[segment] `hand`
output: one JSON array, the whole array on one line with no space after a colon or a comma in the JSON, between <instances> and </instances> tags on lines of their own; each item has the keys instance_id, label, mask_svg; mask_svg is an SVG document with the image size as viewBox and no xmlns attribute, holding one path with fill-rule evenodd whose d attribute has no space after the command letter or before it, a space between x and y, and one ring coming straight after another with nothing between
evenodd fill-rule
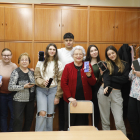
<instances>
[{"instance_id":1,"label":"hand","mask_svg":"<svg viewBox=\"0 0 140 140\"><path fill-rule=\"evenodd\" d=\"M135 70L133 64L131 66L132 70Z\"/></svg>"},{"instance_id":2,"label":"hand","mask_svg":"<svg viewBox=\"0 0 140 140\"><path fill-rule=\"evenodd\" d=\"M32 68L29 69L34 72L34 69Z\"/></svg>"},{"instance_id":3,"label":"hand","mask_svg":"<svg viewBox=\"0 0 140 140\"><path fill-rule=\"evenodd\" d=\"M87 77L90 77L91 75L91 71L92 73L91 68L89 65L89 72L86 72Z\"/></svg>"},{"instance_id":4,"label":"hand","mask_svg":"<svg viewBox=\"0 0 140 140\"><path fill-rule=\"evenodd\" d=\"M43 85L46 87L48 85L49 81L50 80L47 80L43 82Z\"/></svg>"},{"instance_id":5,"label":"hand","mask_svg":"<svg viewBox=\"0 0 140 140\"><path fill-rule=\"evenodd\" d=\"M107 86L104 90L104 94L106 94L108 92L108 88Z\"/></svg>"},{"instance_id":6,"label":"hand","mask_svg":"<svg viewBox=\"0 0 140 140\"><path fill-rule=\"evenodd\" d=\"M30 83L28 83L24 85L24 88L30 88L34 86L35 85L30 85Z\"/></svg>"},{"instance_id":7,"label":"hand","mask_svg":"<svg viewBox=\"0 0 140 140\"><path fill-rule=\"evenodd\" d=\"M77 102L76 99L75 99L71 97L71 98L68 99L72 104L75 108L77 106Z\"/></svg>"},{"instance_id":8,"label":"hand","mask_svg":"<svg viewBox=\"0 0 140 140\"><path fill-rule=\"evenodd\" d=\"M134 69L134 73L135 73L137 77L140 77L140 72L139 71L135 71Z\"/></svg>"},{"instance_id":9,"label":"hand","mask_svg":"<svg viewBox=\"0 0 140 140\"><path fill-rule=\"evenodd\" d=\"M2 85L2 80L0 83L0 88Z\"/></svg>"},{"instance_id":10,"label":"hand","mask_svg":"<svg viewBox=\"0 0 140 140\"><path fill-rule=\"evenodd\" d=\"M59 99L55 97L54 101L54 105L59 104Z\"/></svg>"},{"instance_id":11,"label":"hand","mask_svg":"<svg viewBox=\"0 0 140 140\"><path fill-rule=\"evenodd\" d=\"M102 74L103 76L103 70L102 72L101 68L99 68L101 76Z\"/></svg>"}]
</instances>

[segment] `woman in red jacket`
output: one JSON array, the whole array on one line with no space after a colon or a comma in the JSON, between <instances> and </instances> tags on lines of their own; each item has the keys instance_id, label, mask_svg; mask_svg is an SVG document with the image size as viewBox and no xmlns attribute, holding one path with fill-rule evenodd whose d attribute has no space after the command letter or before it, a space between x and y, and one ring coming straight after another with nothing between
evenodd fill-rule
<instances>
[{"instance_id":1,"label":"woman in red jacket","mask_svg":"<svg viewBox=\"0 0 140 140\"><path fill-rule=\"evenodd\" d=\"M92 86L96 83L96 79L94 75L93 70L90 64L89 65L89 72L84 73L84 65L83 58L85 54L85 51L83 47L81 46L75 46L71 54L74 60L74 62L67 64L64 69L61 80L61 87L64 93L63 92L64 104L65 122L65 128L63 129L67 130L68 126L68 103L71 102L72 102L73 106L77 106L77 104L76 100L91 100L92 98L92 90L91 86ZM84 114L72 114L71 117L71 124L72 126L79 125L87 125L88 123L88 116Z\"/></svg>"}]
</instances>

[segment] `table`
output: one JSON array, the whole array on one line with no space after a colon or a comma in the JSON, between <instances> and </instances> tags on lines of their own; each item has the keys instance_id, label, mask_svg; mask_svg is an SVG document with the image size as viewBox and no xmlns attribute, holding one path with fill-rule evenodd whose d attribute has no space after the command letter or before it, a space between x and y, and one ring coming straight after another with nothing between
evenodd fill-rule
<instances>
[{"instance_id":1,"label":"table","mask_svg":"<svg viewBox=\"0 0 140 140\"><path fill-rule=\"evenodd\" d=\"M0 140L128 140L128 138L119 130L112 130L110 131L60 131L38 132L8 132L0 133Z\"/></svg>"}]
</instances>

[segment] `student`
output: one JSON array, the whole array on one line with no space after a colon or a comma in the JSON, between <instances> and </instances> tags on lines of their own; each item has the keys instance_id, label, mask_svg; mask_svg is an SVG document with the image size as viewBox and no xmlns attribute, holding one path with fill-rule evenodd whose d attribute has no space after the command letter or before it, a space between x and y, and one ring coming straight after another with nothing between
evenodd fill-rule
<instances>
[{"instance_id":1,"label":"student","mask_svg":"<svg viewBox=\"0 0 140 140\"><path fill-rule=\"evenodd\" d=\"M95 85L93 86L92 87L92 101L94 104L94 123L95 127L97 127L98 129L98 127L100 116L98 104L97 94L102 82L102 76L101 76L99 68L97 64L100 60L99 51L97 47L98 46L92 45L90 45L87 50L87 53L85 61L89 61L92 66L93 70L95 76L97 81Z\"/></svg>"},{"instance_id":2,"label":"student","mask_svg":"<svg viewBox=\"0 0 140 140\"><path fill-rule=\"evenodd\" d=\"M58 49L58 58L61 63L62 63L63 67L65 67L65 65L74 61L72 55L71 57L71 53L73 49L74 40L74 36L73 34L68 32L69 33L64 34L63 39L65 46L65 48ZM61 99L57 99L59 104L58 107L59 105L59 130L64 130L64 102L63 98L59 98ZM40 63L39 60L37 64Z\"/></svg>"},{"instance_id":3,"label":"student","mask_svg":"<svg viewBox=\"0 0 140 140\"><path fill-rule=\"evenodd\" d=\"M140 138L140 73L139 71L135 71L134 66L133 68L133 64L132 67L131 65L132 69L129 74L129 78L132 82L131 89L129 97L128 108L128 119L133 132L134 140L139 140ZM140 64L140 58L138 58L139 66Z\"/></svg>"},{"instance_id":4,"label":"student","mask_svg":"<svg viewBox=\"0 0 140 140\"><path fill-rule=\"evenodd\" d=\"M35 73L28 68L28 67L31 61L29 55L26 53L24 53L19 56L18 61L19 67L14 70L11 75L9 84L8 89L10 91L14 91L16 92L13 97L13 107L14 117L13 130L14 132L23 131L30 131L31 126L33 118L34 112L34 108L35 92L35 88L34 84L32 85L29 83L35 83L34 74ZM23 118L24 120L24 126L23 123Z\"/></svg>"},{"instance_id":5,"label":"student","mask_svg":"<svg viewBox=\"0 0 140 140\"><path fill-rule=\"evenodd\" d=\"M57 48L55 44L50 44L46 47L45 54L45 58L44 62L41 62L37 64L35 71L35 79L37 87L36 89L37 95L37 109L36 122L36 126L35 131L52 131L53 129L53 120L54 108L54 104L58 104L59 102L59 98L61 98L63 93L60 85L63 68L62 64L59 60L58 62L58 57ZM53 80L49 88L46 87L48 84L50 78L53 78Z\"/></svg>"},{"instance_id":6,"label":"student","mask_svg":"<svg viewBox=\"0 0 140 140\"><path fill-rule=\"evenodd\" d=\"M121 89L124 83L127 83L128 79L129 69L128 63L121 61L118 55L116 48L113 46L108 46L105 51L105 54L107 66L108 69L103 73L103 79L104 85L101 86L98 92L98 100L100 113L102 125L102 129L105 130L110 130L110 107L114 117L116 128L117 130L121 130L126 136L126 129L123 120L123 101L121 93ZM113 88L112 92L108 97L104 95L108 93L108 88L109 86Z\"/></svg>"},{"instance_id":7,"label":"student","mask_svg":"<svg viewBox=\"0 0 140 140\"><path fill-rule=\"evenodd\" d=\"M10 78L10 76L13 70L17 68L17 65L16 64L11 62L12 57L12 53L10 49L6 48L4 49L3 49L1 53L2 59L1 61L0 59L0 74L2 77L2 81L0 83L0 121L1 127L0 127L2 132L8 132L6 131L12 132L13 130L13 117L14 119L13 112L13 106L12 101L13 103L12 95L11 91L8 90L8 85ZM10 117L11 115L10 120L9 127L8 129L7 125L8 109L9 107L10 113Z\"/></svg>"}]
</instances>

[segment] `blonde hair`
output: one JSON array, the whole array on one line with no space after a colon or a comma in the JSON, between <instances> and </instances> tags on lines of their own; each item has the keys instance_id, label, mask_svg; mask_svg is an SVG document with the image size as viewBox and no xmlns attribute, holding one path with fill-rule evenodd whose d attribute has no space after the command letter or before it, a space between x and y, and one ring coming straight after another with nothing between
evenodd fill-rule
<instances>
[{"instance_id":1,"label":"blonde hair","mask_svg":"<svg viewBox=\"0 0 140 140\"><path fill-rule=\"evenodd\" d=\"M29 65L31 62L31 61L28 53L24 52L26 53L22 53L19 57L18 60L18 64L19 64L22 56L27 56L29 61Z\"/></svg>"}]
</instances>

